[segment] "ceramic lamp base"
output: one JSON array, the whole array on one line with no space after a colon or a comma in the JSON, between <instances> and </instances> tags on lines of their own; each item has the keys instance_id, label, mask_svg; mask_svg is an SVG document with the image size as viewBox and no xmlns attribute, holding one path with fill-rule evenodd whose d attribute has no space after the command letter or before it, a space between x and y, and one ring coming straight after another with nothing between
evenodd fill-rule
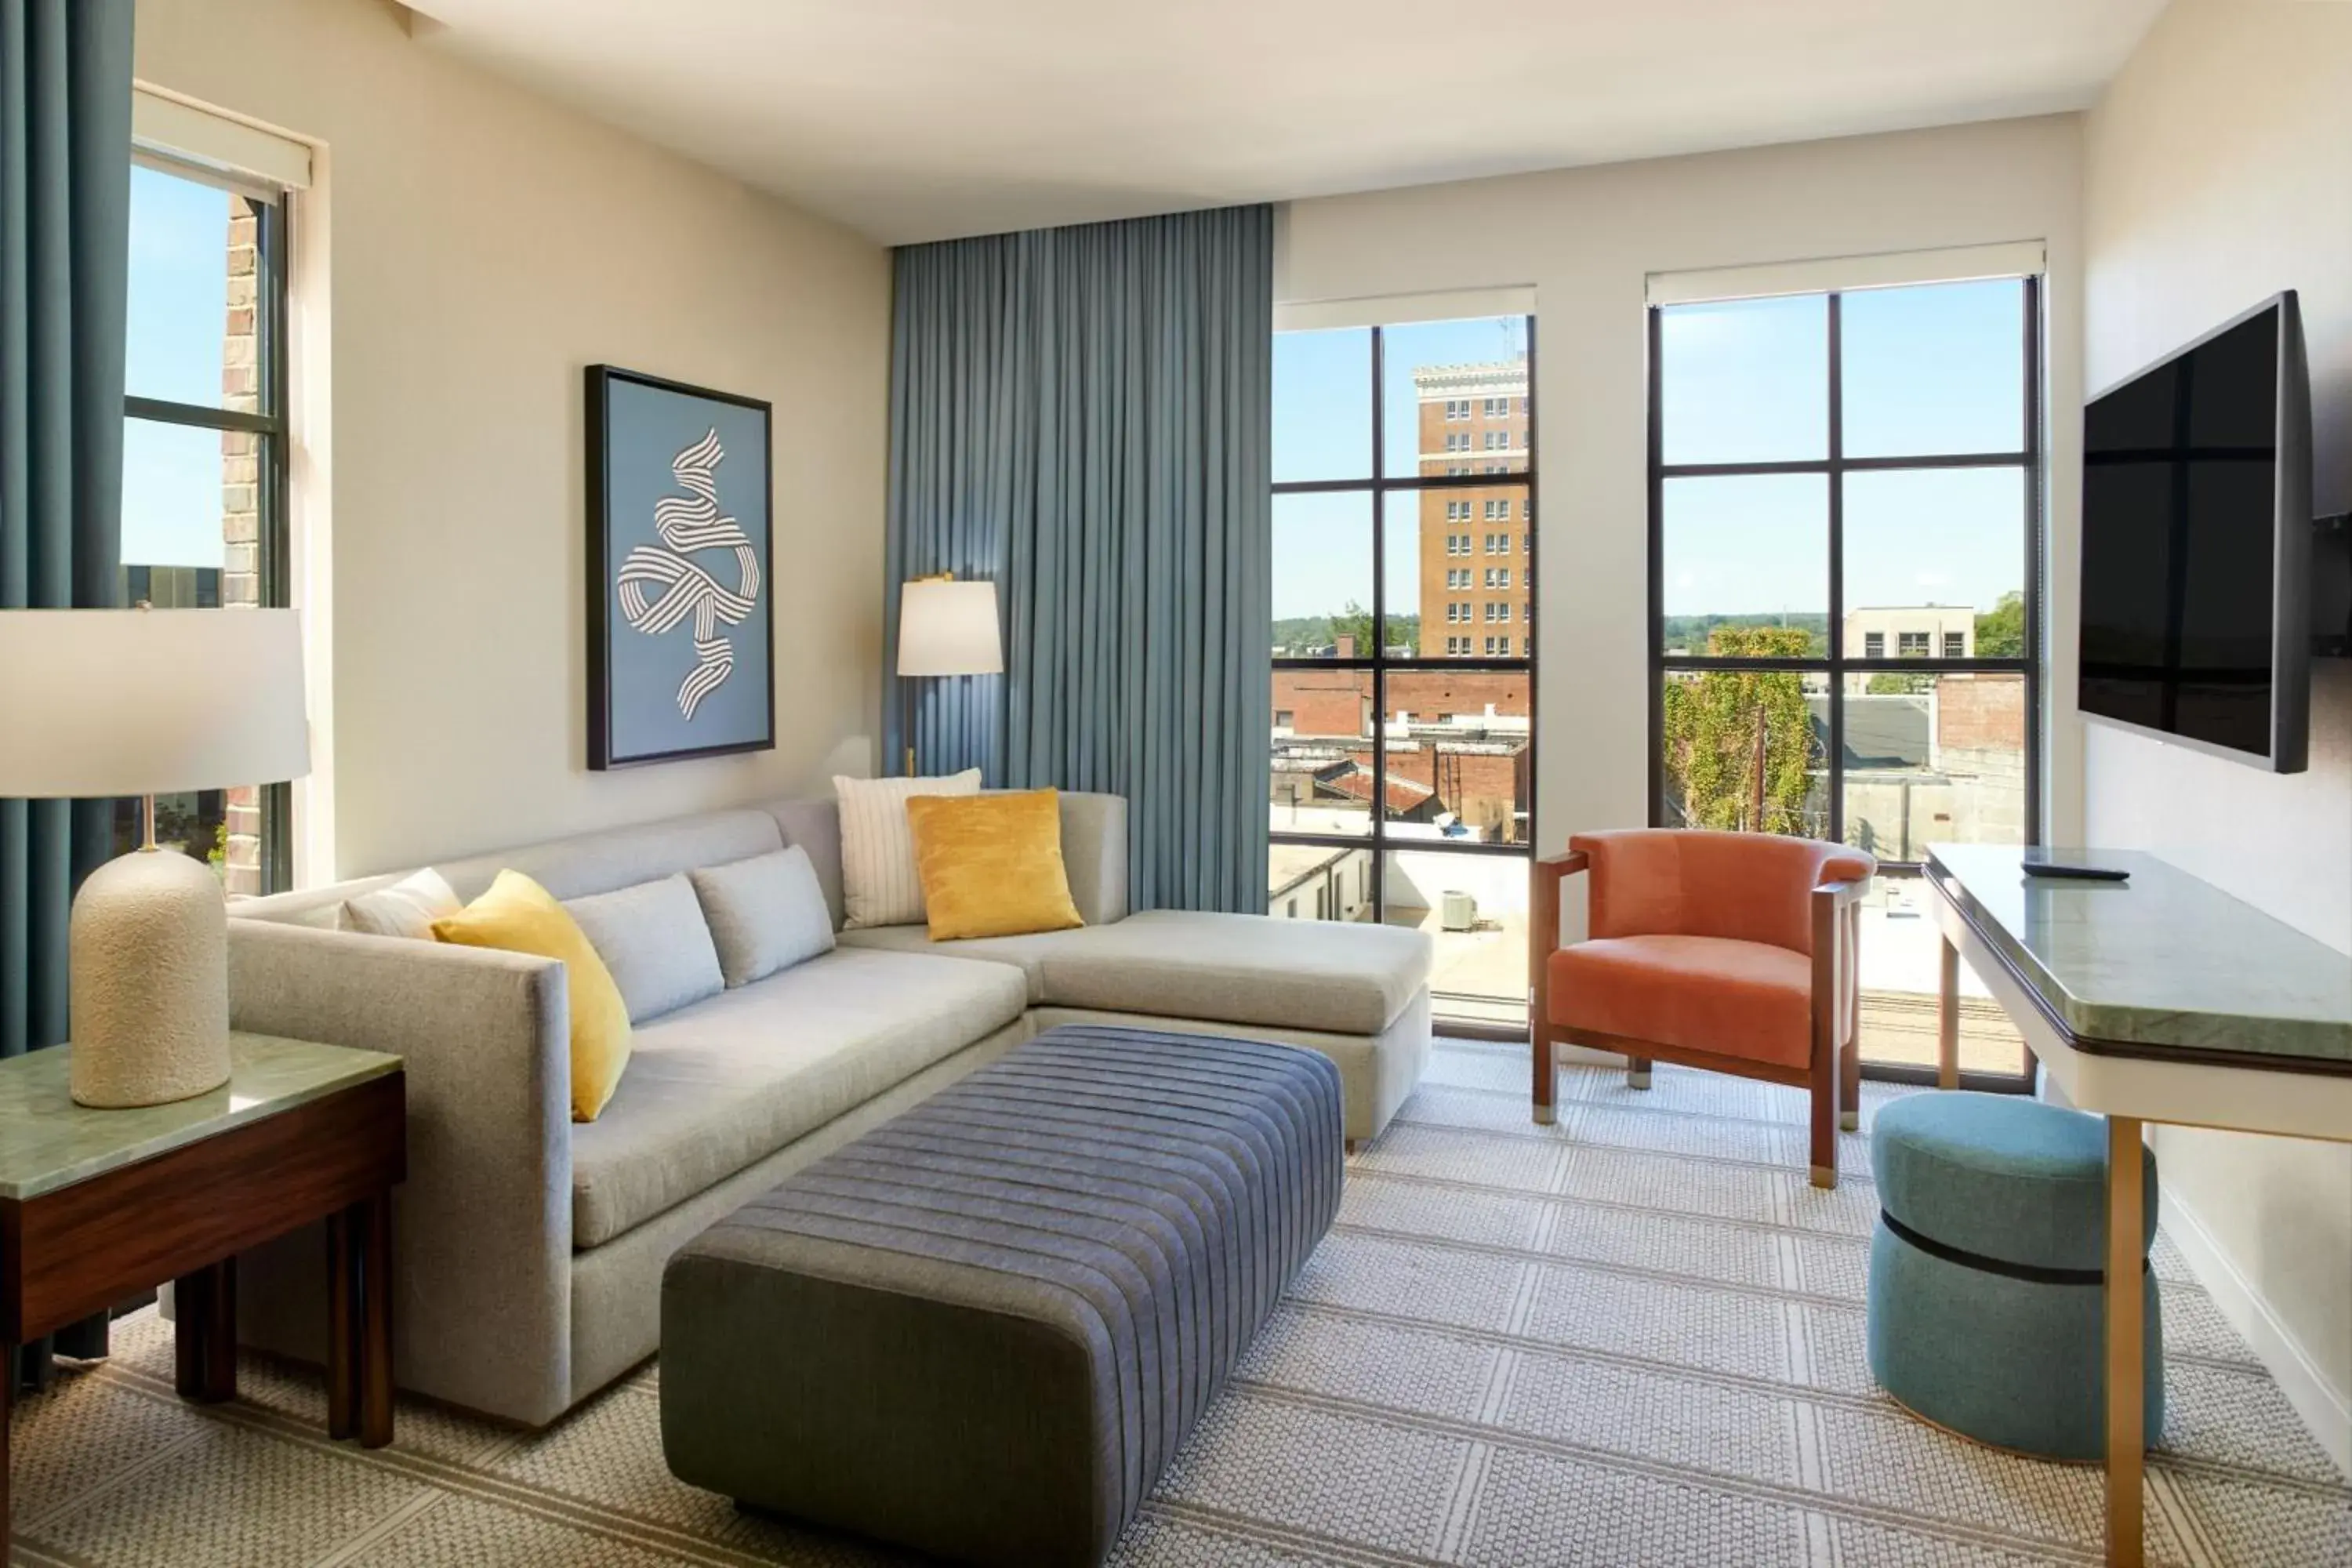
<instances>
[{"instance_id":1,"label":"ceramic lamp base","mask_svg":"<svg viewBox=\"0 0 2352 1568\"><path fill-rule=\"evenodd\" d=\"M174 850L142 849L110 861L89 875L74 901L70 922L71 1097L84 1107L124 1108L173 1102L216 1089L229 1079L226 908L222 884L207 867Z\"/></svg>"}]
</instances>

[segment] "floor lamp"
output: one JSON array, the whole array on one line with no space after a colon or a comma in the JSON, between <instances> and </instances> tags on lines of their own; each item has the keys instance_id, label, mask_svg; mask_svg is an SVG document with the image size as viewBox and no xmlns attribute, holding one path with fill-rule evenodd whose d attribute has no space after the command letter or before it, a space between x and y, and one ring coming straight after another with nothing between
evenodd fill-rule
<instances>
[{"instance_id":1,"label":"floor lamp","mask_svg":"<svg viewBox=\"0 0 2352 1568\"><path fill-rule=\"evenodd\" d=\"M985 581L959 582L945 573L903 582L899 611L898 669L902 689L905 776L916 775L915 680L924 678L1002 673L1003 661L995 584Z\"/></svg>"}]
</instances>

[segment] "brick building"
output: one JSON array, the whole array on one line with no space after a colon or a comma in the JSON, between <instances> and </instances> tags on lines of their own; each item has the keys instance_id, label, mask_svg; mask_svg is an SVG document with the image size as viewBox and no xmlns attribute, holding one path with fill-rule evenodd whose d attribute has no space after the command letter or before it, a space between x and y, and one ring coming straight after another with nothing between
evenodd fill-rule
<instances>
[{"instance_id":1,"label":"brick building","mask_svg":"<svg viewBox=\"0 0 2352 1568\"><path fill-rule=\"evenodd\" d=\"M1414 372L1421 476L1495 476L1496 484L1421 491L1419 566L1423 658L1524 658L1532 655L1532 499L1525 483L1507 479L1527 472L1529 437L1528 362L1523 356L1504 362L1419 367Z\"/></svg>"},{"instance_id":2,"label":"brick building","mask_svg":"<svg viewBox=\"0 0 2352 1568\"><path fill-rule=\"evenodd\" d=\"M226 305L224 336L222 407L252 414L259 410L259 338L257 317L258 220L250 201L232 195L226 239ZM223 547L220 602L226 608L257 607L261 604L258 440L250 432L221 432ZM261 858L261 789L245 784L226 791L222 868L226 889L232 896L266 893Z\"/></svg>"},{"instance_id":3,"label":"brick building","mask_svg":"<svg viewBox=\"0 0 2352 1568\"><path fill-rule=\"evenodd\" d=\"M1387 819L1432 824L1450 816L1485 841L1523 840L1525 803L1529 799L1529 680L1525 671L1393 671L1386 681ZM1320 816L1311 826L1328 830L1352 812L1368 815L1373 788L1374 689L1369 670L1285 668L1274 672L1273 800Z\"/></svg>"}]
</instances>

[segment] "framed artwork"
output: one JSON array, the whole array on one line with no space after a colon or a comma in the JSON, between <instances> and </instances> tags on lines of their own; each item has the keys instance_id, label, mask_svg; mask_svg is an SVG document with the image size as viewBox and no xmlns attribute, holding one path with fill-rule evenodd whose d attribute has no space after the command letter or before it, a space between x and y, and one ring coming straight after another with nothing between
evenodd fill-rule
<instances>
[{"instance_id":1,"label":"framed artwork","mask_svg":"<svg viewBox=\"0 0 2352 1568\"><path fill-rule=\"evenodd\" d=\"M773 748L772 563L771 405L602 364L586 369L588 552L588 765L594 770Z\"/></svg>"}]
</instances>

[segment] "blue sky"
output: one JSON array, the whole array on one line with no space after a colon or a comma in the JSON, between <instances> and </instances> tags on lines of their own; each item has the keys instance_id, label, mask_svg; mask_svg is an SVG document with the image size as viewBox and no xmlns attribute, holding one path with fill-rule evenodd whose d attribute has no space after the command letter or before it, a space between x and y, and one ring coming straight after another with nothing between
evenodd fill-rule
<instances>
[{"instance_id":1,"label":"blue sky","mask_svg":"<svg viewBox=\"0 0 2352 1568\"><path fill-rule=\"evenodd\" d=\"M2021 282L1996 280L1847 293L1842 324L1847 456L1897 456L2018 449L2023 437ZM1821 295L1670 308L1662 325L1666 461L1708 463L1822 458L1828 451L1826 301ZM1849 475L1845 499L1847 605L1967 604L1984 609L2022 584L2025 490L2015 470L1948 469ZM1675 479L1665 498L1665 607L1668 614L1823 612L1827 606L1827 483L1818 475ZM1275 349L1274 473L1278 480L1366 477L1371 458L1369 333L1358 331L1281 334ZM1369 501L1361 496L1277 496L1275 504L1274 615L1315 615L1371 598ZM1522 348L1517 322L1487 320L1392 327L1386 335L1386 418L1392 452L1411 450L1412 365L1507 358ZM1391 594L1413 609L1416 509L1403 497L1389 536ZM1555 337L1547 353L1575 353Z\"/></svg>"},{"instance_id":2,"label":"blue sky","mask_svg":"<svg viewBox=\"0 0 2352 1568\"><path fill-rule=\"evenodd\" d=\"M230 196L225 191L144 168L132 168L126 389L131 395L217 406L227 293L225 258ZM220 436L215 431L130 420L125 426L122 559L129 563L218 566L222 563Z\"/></svg>"}]
</instances>

